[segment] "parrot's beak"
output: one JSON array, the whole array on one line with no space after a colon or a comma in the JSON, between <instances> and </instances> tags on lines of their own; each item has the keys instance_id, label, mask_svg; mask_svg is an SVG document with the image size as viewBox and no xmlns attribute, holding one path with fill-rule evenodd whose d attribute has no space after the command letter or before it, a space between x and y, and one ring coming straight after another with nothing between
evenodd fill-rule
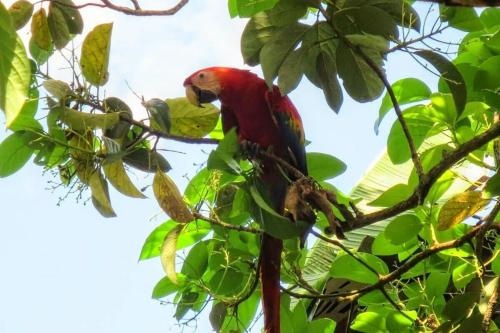
<instances>
[{"instance_id":1,"label":"parrot's beak","mask_svg":"<svg viewBox=\"0 0 500 333\"><path fill-rule=\"evenodd\" d=\"M199 106L203 103L210 103L218 99L218 96L213 92L209 90L205 90L201 89L194 85L190 84L185 84L186 94L186 96L190 102L194 105Z\"/></svg>"}]
</instances>

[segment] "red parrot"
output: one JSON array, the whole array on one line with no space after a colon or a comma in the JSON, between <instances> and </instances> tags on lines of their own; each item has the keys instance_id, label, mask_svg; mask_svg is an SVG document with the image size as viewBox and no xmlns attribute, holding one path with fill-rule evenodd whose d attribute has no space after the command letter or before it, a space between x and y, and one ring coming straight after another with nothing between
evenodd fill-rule
<instances>
[{"instance_id":1,"label":"red parrot","mask_svg":"<svg viewBox=\"0 0 500 333\"><path fill-rule=\"evenodd\" d=\"M187 98L194 104L208 103L218 99L221 104L222 125L224 133L235 127L237 131L240 142L244 140L257 144L264 149L271 148L274 154L284 159L307 176L307 168L304 144L304 132L300 116L289 98L281 95L278 87L269 88L264 80L249 71L234 68L220 67L210 67L195 72L184 81ZM262 301L264 316L264 329L266 333L280 333L280 274L282 241L268 234L263 234L261 241L260 256L260 276L262 288ZM270 160L263 160L259 180L265 187L276 211L284 215L285 201L289 182L275 162Z\"/></svg>"}]
</instances>

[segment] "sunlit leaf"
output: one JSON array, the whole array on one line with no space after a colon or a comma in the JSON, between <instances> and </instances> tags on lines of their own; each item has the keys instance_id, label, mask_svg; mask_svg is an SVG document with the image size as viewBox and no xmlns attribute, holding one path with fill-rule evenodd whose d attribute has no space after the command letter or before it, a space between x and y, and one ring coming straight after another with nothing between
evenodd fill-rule
<instances>
[{"instance_id":1,"label":"sunlit leaf","mask_svg":"<svg viewBox=\"0 0 500 333\"><path fill-rule=\"evenodd\" d=\"M91 174L89 180L89 186L91 190L91 196L92 202L101 215L105 217L115 217L116 215L111 205L109 194L108 185L106 181L100 171L94 170Z\"/></svg>"},{"instance_id":2,"label":"sunlit leaf","mask_svg":"<svg viewBox=\"0 0 500 333\"><path fill-rule=\"evenodd\" d=\"M187 256L184 260L182 268L181 273L188 277L192 279L200 279L203 275L208 265L208 253L207 246L205 242L199 242L192 247Z\"/></svg>"},{"instance_id":3,"label":"sunlit leaf","mask_svg":"<svg viewBox=\"0 0 500 333\"><path fill-rule=\"evenodd\" d=\"M180 223L191 222L194 218L183 199L176 185L169 176L160 170L158 170L155 175L153 182L153 190L156 198L161 208L174 220Z\"/></svg>"},{"instance_id":4,"label":"sunlit leaf","mask_svg":"<svg viewBox=\"0 0 500 333\"><path fill-rule=\"evenodd\" d=\"M442 76L449 88L453 96L458 116L463 112L467 99L467 91L465 82L463 76L457 69L455 65L442 55L429 50L420 50L415 52L415 54L421 57L436 68Z\"/></svg>"},{"instance_id":5,"label":"sunlit leaf","mask_svg":"<svg viewBox=\"0 0 500 333\"><path fill-rule=\"evenodd\" d=\"M431 92L427 85L419 79L413 78L405 78L395 82L391 86L396 97L398 104L402 105L415 102L424 100L430 97ZM375 131L378 135L378 129L381 122L385 115L394 107L392 103L391 98L387 92L383 97L381 105L379 109L379 116L374 125Z\"/></svg>"},{"instance_id":6,"label":"sunlit leaf","mask_svg":"<svg viewBox=\"0 0 500 333\"><path fill-rule=\"evenodd\" d=\"M136 198L145 198L146 196L140 191L137 188L132 182L129 177L124 168L122 160L119 159L108 163L104 163L102 167L106 177L113 186L121 193L128 196Z\"/></svg>"},{"instance_id":7,"label":"sunlit leaf","mask_svg":"<svg viewBox=\"0 0 500 333\"><path fill-rule=\"evenodd\" d=\"M29 143L37 137L29 132L15 132L9 136L0 143L0 177L6 177L14 173L24 166L33 154L34 149L30 147Z\"/></svg>"},{"instance_id":8,"label":"sunlit leaf","mask_svg":"<svg viewBox=\"0 0 500 333\"><path fill-rule=\"evenodd\" d=\"M218 120L220 111L213 104L205 104L201 107L196 106L191 103L185 98L176 98L174 99L167 99L166 102L170 110L170 120L171 124L170 129L170 134L195 138L199 138L203 137L212 131L216 125Z\"/></svg>"},{"instance_id":9,"label":"sunlit leaf","mask_svg":"<svg viewBox=\"0 0 500 333\"><path fill-rule=\"evenodd\" d=\"M460 223L486 206L490 200L483 198L481 192L473 191L465 191L467 192L460 193L454 196L445 203L440 210L437 227L438 230L447 230Z\"/></svg>"},{"instance_id":10,"label":"sunlit leaf","mask_svg":"<svg viewBox=\"0 0 500 333\"><path fill-rule=\"evenodd\" d=\"M354 320L350 327L352 329L360 332L367 333L386 333L387 331L385 319L385 315L381 313L376 312L372 312L366 311L368 312L359 313Z\"/></svg>"},{"instance_id":11,"label":"sunlit leaf","mask_svg":"<svg viewBox=\"0 0 500 333\"><path fill-rule=\"evenodd\" d=\"M97 26L90 32L86 36L82 46L82 51L80 59L80 65L83 75L87 81L96 86L103 86L108 80L108 68L111 40L111 34L113 25L111 22L107 24L102 24Z\"/></svg>"},{"instance_id":12,"label":"sunlit leaf","mask_svg":"<svg viewBox=\"0 0 500 333\"><path fill-rule=\"evenodd\" d=\"M392 243L398 245L402 244L411 240L417 236L423 225L417 217L414 215L405 214L407 215L401 215L397 217L388 224L384 232L387 239Z\"/></svg>"},{"instance_id":13,"label":"sunlit leaf","mask_svg":"<svg viewBox=\"0 0 500 333\"><path fill-rule=\"evenodd\" d=\"M344 255L338 256L332 264L330 271L330 276L338 278L343 278L362 283L372 284L378 282L378 276L364 265L360 262L362 261L378 273L383 275L389 272L387 265L379 258L368 253L359 252L354 255L359 259L359 261L355 259L351 256L346 254Z\"/></svg>"},{"instance_id":14,"label":"sunlit leaf","mask_svg":"<svg viewBox=\"0 0 500 333\"><path fill-rule=\"evenodd\" d=\"M318 319L315 319L308 323L307 328L305 332L310 333L329 333L334 332L336 325L335 321L331 319L327 318L322 318Z\"/></svg>"},{"instance_id":15,"label":"sunlit leaf","mask_svg":"<svg viewBox=\"0 0 500 333\"><path fill-rule=\"evenodd\" d=\"M19 114L27 96L30 82L31 68L22 41L18 38L13 26L12 21L8 12L2 4L0 4L0 32L2 36L0 39L0 108L6 113L6 124L8 128L11 125Z\"/></svg>"},{"instance_id":16,"label":"sunlit leaf","mask_svg":"<svg viewBox=\"0 0 500 333\"><path fill-rule=\"evenodd\" d=\"M347 168L346 164L337 158L333 156L327 154L316 152L309 152L306 156L307 158L308 174L316 180L319 181L325 180L336 177L344 172Z\"/></svg>"},{"instance_id":17,"label":"sunlit leaf","mask_svg":"<svg viewBox=\"0 0 500 333\"><path fill-rule=\"evenodd\" d=\"M177 274L177 280L178 284L174 284L170 279L170 278L166 276L164 277L159 281L158 281L153 290L152 294L152 298L157 299L159 299L167 296L177 291L185 282L185 277L181 274Z\"/></svg>"}]
</instances>

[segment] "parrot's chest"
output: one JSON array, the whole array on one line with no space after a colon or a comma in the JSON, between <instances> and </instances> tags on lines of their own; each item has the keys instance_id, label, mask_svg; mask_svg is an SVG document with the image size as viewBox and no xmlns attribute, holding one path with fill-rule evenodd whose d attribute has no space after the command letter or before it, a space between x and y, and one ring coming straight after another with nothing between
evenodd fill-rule
<instances>
[{"instance_id":1,"label":"parrot's chest","mask_svg":"<svg viewBox=\"0 0 500 333\"><path fill-rule=\"evenodd\" d=\"M252 142L257 143L264 148L268 148L270 146L274 146L275 148L280 145L280 137L277 125L269 110L266 109L266 105L249 110L243 109L236 113L239 136L241 140L246 140Z\"/></svg>"}]
</instances>

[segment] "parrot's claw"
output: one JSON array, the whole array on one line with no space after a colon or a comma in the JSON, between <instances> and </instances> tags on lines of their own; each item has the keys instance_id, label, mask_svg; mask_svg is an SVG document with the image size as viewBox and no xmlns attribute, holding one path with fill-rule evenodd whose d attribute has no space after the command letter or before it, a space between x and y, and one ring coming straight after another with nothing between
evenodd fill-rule
<instances>
[{"instance_id":1,"label":"parrot's claw","mask_svg":"<svg viewBox=\"0 0 500 333\"><path fill-rule=\"evenodd\" d=\"M242 140L240 144L244 153L245 154L246 154L248 158L252 158L258 155L259 152L261 148L257 143L248 141L246 140Z\"/></svg>"}]
</instances>

